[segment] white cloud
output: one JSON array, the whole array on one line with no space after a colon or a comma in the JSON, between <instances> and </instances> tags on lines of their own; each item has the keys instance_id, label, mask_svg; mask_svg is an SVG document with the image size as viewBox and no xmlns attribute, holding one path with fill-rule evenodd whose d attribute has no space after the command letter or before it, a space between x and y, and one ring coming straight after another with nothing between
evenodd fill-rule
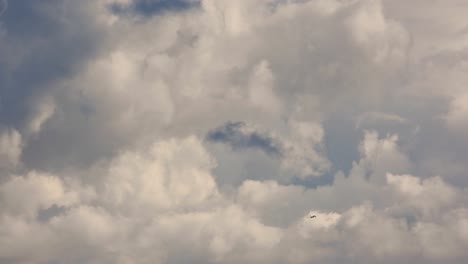
<instances>
[{"instance_id":1,"label":"white cloud","mask_svg":"<svg viewBox=\"0 0 468 264\"><path fill-rule=\"evenodd\" d=\"M41 132L40 131L47 120L52 117L55 111L55 106L54 102L52 102L50 98L45 98L42 102L41 101L34 112L34 116L31 117L29 122L27 126L27 130L28 134L35 134L39 132Z\"/></svg>"},{"instance_id":2,"label":"white cloud","mask_svg":"<svg viewBox=\"0 0 468 264\"><path fill-rule=\"evenodd\" d=\"M203 148L198 140L192 137L183 141L171 140L154 145L149 151L141 153L128 152L116 157L109 165L107 174L104 178L99 191L106 204L118 210L125 210L138 212L142 214L157 212L161 210L172 210L176 208L187 209L200 207L212 199L216 200L219 196L216 184L210 172L214 165L209 155Z\"/></svg>"},{"instance_id":3,"label":"white cloud","mask_svg":"<svg viewBox=\"0 0 468 264\"><path fill-rule=\"evenodd\" d=\"M266 61L263 61L257 65L253 73L249 83L249 97L253 104L257 106L262 110L268 113L274 114L278 115L280 112L281 104L279 100L273 90L274 86L274 77Z\"/></svg>"},{"instance_id":4,"label":"white cloud","mask_svg":"<svg viewBox=\"0 0 468 264\"><path fill-rule=\"evenodd\" d=\"M380 0L365 0L358 3L356 12L349 18L348 23L353 37L357 44L363 46L363 50L371 56L372 60L378 63L388 63L393 60L403 62L406 58L406 47L409 41L408 39L407 32L397 23L384 17L382 4Z\"/></svg>"},{"instance_id":5,"label":"white cloud","mask_svg":"<svg viewBox=\"0 0 468 264\"><path fill-rule=\"evenodd\" d=\"M292 169L299 177L318 176L323 175L330 167L329 161L324 157L320 148L323 141L323 130L321 126L315 123L309 122L298 122L293 120L289 123L290 133L290 139L285 141L286 156L282 163L285 168Z\"/></svg>"},{"instance_id":6,"label":"white cloud","mask_svg":"<svg viewBox=\"0 0 468 264\"><path fill-rule=\"evenodd\" d=\"M360 145L360 151L363 158L360 162L361 166L367 167L367 169L371 170L374 174L378 175L378 178L384 180L386 172L390 172L399 173L408 171L410 167L410 162L404 153L402 153L397 144L398 139L398 135L387 135L387 137L383 139L379 139L379 135L374 131L366 131L363 140Z\"/></svg>"},{"instance_id":7,"label":"white cloud","mask_svg":"<svg viewBox=\"0 0 468 264\"><path fill-rule=\"evenodd\" d=\"M22 152L23 144L21 135L16 130L12 129L8 129L1 132L0 137L0 169L18 166Z\"/></svg>"},{"instance_id":8,"label":"white cloud","mask_svg":"<svg viewBox=\"0 0 468 264\"><path fill-rule=\"evenodd\" d=\"M153 253L153 246L164 245L164 250L177 259L180 250L185 250L181 257L193 257L205 254L208 259L221 260L228 257L245 258L238 250L255 253L258 249L266 252L280 241L282 233L280 229L263 225L260 221L246 213L244 209L224 197L219 191L210 172L214 164L212 159L195 136L180 140L175 139L158 142L146 152L128 152L120 155L103 167L95 168L91 172L101 172L105 175L93 175L98 179L91 179L92 183L84 184L62 179L57 176L32 172L24 176L15 176L1 185L0 196L3 202L0 220L5 234L0 240L3 249L0 258L25 260L32 256L38 261L58 261L88 259L93 263L101 261L107 263L121 259L138 259L138 254L142 252L141 263L151 263L153 254L164 259L166 256L161 252ZM61 210L43 220L38 218L42 211L49 209L57 205ZM36 240L26 243L23 238L37 235L43 238L42 245L38 245ZM84 242L87 246L74 252L69 249L75 247ZM60 245L54 250L55 243L65 243ZM40 249L44 250L43 254L35 251Z\"/></svg>"},{"instance_id":9,"label":"white cloud","mask_svg":"<svg viewBox=\"0 0 468 264\"><path fill-rule=\"evenodd\" d=\"M450 106L450 109L447 115L446 119L448 124L450 128L463 133L466 132L467 127L465 126L468 119L468 93L463 93L454 98Z\"/></svg>"}]
</instances>

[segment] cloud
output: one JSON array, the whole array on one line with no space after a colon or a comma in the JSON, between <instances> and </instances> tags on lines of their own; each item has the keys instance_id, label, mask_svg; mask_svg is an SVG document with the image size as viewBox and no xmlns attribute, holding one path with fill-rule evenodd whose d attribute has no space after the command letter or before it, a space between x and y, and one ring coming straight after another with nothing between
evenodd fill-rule
<instances>
[{"instance_id":1,"label":"cloud","mask_svg":"<svg viewBox=\"0 0 468 264\"><path fill-rule=\"evenodd\" d=\"M465 131L465 129L464 124L465 124L468 117L468 110L466 106L466 102L468 99L468 95L466 94L462 94L456 98L454 98L451 104L450 109L447 115L446 120L449 127L455 130L459 130L461 132Z\"/></svg>"},{"instance_id":2,"label":"cloud","mask_svg":"<svg viewBox=\"0 0 468 264\"><path fill-rule=\"evenodd\" d=\"M22 152L22 139L20 134L16 130L12 129L7 129L0 134L0 169L17 166L19 164Z\"/></svg>"},{"instance_id":3,"label":"cloud","mask_svg":"<svg viewBox=\"0 0 468 264\"><path fill-rule=\"evenodd\" d=\"M0 263L222 263L416 263L466 263L468 242L468 162L466 90L466 14L468 7L462 0L447 1L435 0L429 6L425 1L379 0L256 1L204 0L200 1L118 0L78 1L48 0L40 1L8 1L8 9L0 15L0 232Z\"/></svg>"},{"instance_id":4,"label":"cloud","mask_svg":"<svg viewBox=\"0 0 468 264\"><path fill-rule=\"evenodd\" d=\"M47 209L55 205L70 205L78 202L79 194L72 192L65 191L64 183L58 178L51 175L45 175L32 172L24 177L15 177L3 184L1 192L4 200L7 201L3 209L7 215L8 214L17 215L15 214L23 215L28 218L34 218L37 211L41 209Z\"/></svg>"},{"instance_id":5,"label":"cloud","mask_svg":"<svg viewBox=\"0 0 468 264\"><path fill-rule=\"evenodd\" d=\"M198 139L190 137L182 140L171 139L157 142L145 151L131 151L118 155L112 160L92 169L92 174L98 172L96 178L81 182L56 176L37 173L14 177L2 185L0 192L4 204L2 210L2 226L7 234L2 241L2 259L23 261L29 258L43 262L70 260L110 262L135 260L142 263L159 259L177 263L190 258L227 262L238 260L271 262L289 260L293 262L328 259L339 253L339 245L363 261L412 258L419 250L427 250L427 260L449 259L463 255L461 248L453 247L454 240L463 239L456 232L444 238L450 243L440 252L434 252L426 237L439 230L449 230L445 223L433 222L447 214L454 214L456 225L463 225L462 201L468 197L462 191L445 183L439 177L422 181L415 176L387 174L387 184L365 179L360 162L348 178L337 179L333 185L316 189L280 185L276 182L249 181L239 188L238 198L233 199L219 191L210 172L215 164ZM350 208L337 203L356 191L360 193L360 200L349 201ZM87 246L73 252L66 250L75 243L86 243ZM404 224L409 213L415 214L411 229ZM22 236L40 236L42 241L30 240L27 244ZM279 209L287 221L276 222ZM373 195L381 197L381 201L367 202ZM54 243L64 239L69 241L57 248ZM419 209L426 213L426 208L431 208L430 214L419 214ZM313 220L305 217L311 213L318 215ZM373 243L380 237L386 241L382 244ZM392 152L391 148L384 148L383 152ZM296 248L293 255L286 250ZM20 252L30 252L27 258ZM153 251L155 245L163 250ZM368 159L364 151L362 159ZM20 234L15 228L23 228ZM18 244L5 243L11 240ZM312 251L303 245L312 246ZM370 177L380 177L377 173Z\"/></svg>"},{"instance_id":6,"label":"cloud","mask_svg":"<svg viewBox=\"0 0 468 264\"><path fill-rule=\"evenodd\" d=\"M406 123L409 121L397 115L387 113L375 112L367 112L362 114L357 118L356 125L357 127L361 127L363 124L367 123L378 122L378 121L394 123Z\"/></svg>"},{"instance_id":7,"label":"cloud","mask_svg":"<svg viewBox=\"0 0 468 264\"><path fill-rule=\"evenodd\" d=\"M264 111L274 114L280 113L281 103L275 94L272 88L274 80L271 70L269 69L266 61L261 61L256 67L252 76L250 80L249 87L249 98L255 106Z\"/></svg>"},{"instance_id":8,"label":"cloud","mask_svg":"<svg viewBox=\"0 0 468 264\"><path fill-rule=\"evenodd\" d=\"M223 126L210 131L207 135L207 140L216 143L223 143L229 145L232 149L237 150L257 149L266 154L281 161L282 166L286 169L291 169L300 177L319 176L327 170L329 165L327 160L322 156L318 149L322 139L322 131L320 127L310 123L292 121L290 124L292 132L284 138L275 137L262 132L256 131L254 127L250 127L244 123L240 122L228 122Z\"/></svg>"},{"instance_id":9,"label":"cloud","mask_svg":"<svg viewBox=\"0 0 468 264\"><path fill-rule=\"evenodd\" d=\"M55 175L47 175L33 172L23 176L15 176L1 185L0 194L2 201L2 231L6 234L0 241L2 248L0 258L17 262L29 260L44 262L71 260L75 261L108 262L130 260L138 257L138 252L145 253L139 258L142 263L152 262L159 253L152 250L153 246L164 244L164 249L170 254L169 259L176 262L192 256L196 258L201 253L208 257L221 260L227 256L237 254L236 250L268 250L280 240L282 231L276 228L265 226L256 219L251 217L240 207L220 194L212 176L209 172L213 165L211 158L196 138L191 137L183 140L171 140L158 142L145 153L133 152L124 153L97 170L105 173L89 184L64 180ZM39 248L36 240L25 243L23 238L41 233L42 252L36 252ZM87 243L86 247L72 253L66 248L74 247L75 243ZM66 238L70 243L61 244L58 248L53 247L56 242ZM192 245L201 241L207 241L194 249ZM22 257L20 252L30 252L27 257ZM177 253L182 249L187 250L185 255ZM182 236L186 239L182 242L178 239ZM128 243L137 243L130 248Z\"/></svg>"},{"instance_id":10,"label":"cloud","mask_svg":"<svg viewBox=\"0 0 468 264\"><path fill-rule=\"evenodd\" d=\"M311 260L340 263L351 257L344 252L349 252L356 261L367 263L378 261L389 263L399 260L420 259L432 263L445 259L453 263L458 263L466 257L460 245L467 242L463 233L464 228L458 223L466 221L466 209L462 202L468 198L462 189L449 185L439 177L431 177L425 180L412 175L403 175L387 174L385 183L372 180L378 174L372 174L370 180L365 180L365 175L359 172L362 159L347 178L338 177L332 185L315 189L307 189L289 186L281 186L274 182L246 182L239 190L239 201L266 222L275 223L278 214L274 212L278 210L284 215L297 215L279 225L286 225L288 232L282 243L285 248L291 246L296 249L293 254L288 255L287 250L280 252L281 257L296 263L303 263ZM447 243L436 251L433 242L439 234ZM346 198L355 198L362 197L350 203L350 207L340 208ZM309 219L309 214L315 214L317 218ZM445 221L452 221L458 224L452 225ZM309 211L308 208L321 208ZM327 196L328 191L334 195ZM292 202L295 206L288 206Z\"/></svg>"},{"instance_id":11,"label":"cloud","mask_svg":"<svg viewBox=\"0 0 468 264\"><path fill-rule=\"evenodd\" d=\"M50 98L46 98L41 101L42 102L37 105L37 110L36 108L34 112L33 110L33 115L30 119L27 125L26 133L29 134L35 134L41 131L42 126L46 123L45 122L53 116L55 111L55 107L54 102L52 102Z\"/></svg>"}]
</instances>

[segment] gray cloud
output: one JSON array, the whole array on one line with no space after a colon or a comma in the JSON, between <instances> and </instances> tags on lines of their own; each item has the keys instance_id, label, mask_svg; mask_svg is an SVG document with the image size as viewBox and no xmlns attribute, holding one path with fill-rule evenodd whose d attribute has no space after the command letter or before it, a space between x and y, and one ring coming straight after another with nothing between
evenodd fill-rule
<instances>
[{"instance_id":1,"label":"gray cloud","mask_svg":"<svg viewBox=\"0 0 468 264\"><path fill-rule=\"evenodd\" d=\"M2 17L1 24L5 33L0 37L2 44L0 50L2 58L0 74L0 82L1 92L0 96L1 108L0 121L1 123L18 127L23 125L35 100L49 90L54 82L71 76L79 70L90 56L95 54L97 44L100 40L101 32L92 21L82 16L88 11L82 6L66 2L60 3L53 1L15 1L9 4L8 12ZM68 51L59 54L57 50Z\"/></svg>"}]
</instances>

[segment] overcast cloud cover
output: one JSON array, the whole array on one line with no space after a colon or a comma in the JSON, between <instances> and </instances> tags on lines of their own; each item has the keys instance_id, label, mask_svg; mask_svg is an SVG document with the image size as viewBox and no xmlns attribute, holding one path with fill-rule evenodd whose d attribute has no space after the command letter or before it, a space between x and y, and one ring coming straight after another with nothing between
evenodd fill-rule
<instances>
[{"instance_id":1,"label":"overcast cloud cover","mask_svg":"<svg viewBox=\"0 0 468 264\"><path fill-rule=\"evenodd\" d=\"M0 0L0 264L111 263L123 264L236 263L272 263L372 264L376 263L457 264L468 263L468 22L468 2L464 0L154 0Z\"/></svg>"}]
</instances>

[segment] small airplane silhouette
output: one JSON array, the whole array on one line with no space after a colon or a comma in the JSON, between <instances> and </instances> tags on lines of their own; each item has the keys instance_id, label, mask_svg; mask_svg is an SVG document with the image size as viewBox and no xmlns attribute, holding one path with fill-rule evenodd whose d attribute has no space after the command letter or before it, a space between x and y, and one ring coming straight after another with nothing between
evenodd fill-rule
<instances>
[{"instance_id":1,"label":"small airplane silhouette","mask_svg":"<svg viewBox=\"0 0 468 264\"><path fill-rule=\"evenodd\" d=\"M308 218L315 218L316 216L317 215L313 215Z\"/></svg>"}]
</instances>

